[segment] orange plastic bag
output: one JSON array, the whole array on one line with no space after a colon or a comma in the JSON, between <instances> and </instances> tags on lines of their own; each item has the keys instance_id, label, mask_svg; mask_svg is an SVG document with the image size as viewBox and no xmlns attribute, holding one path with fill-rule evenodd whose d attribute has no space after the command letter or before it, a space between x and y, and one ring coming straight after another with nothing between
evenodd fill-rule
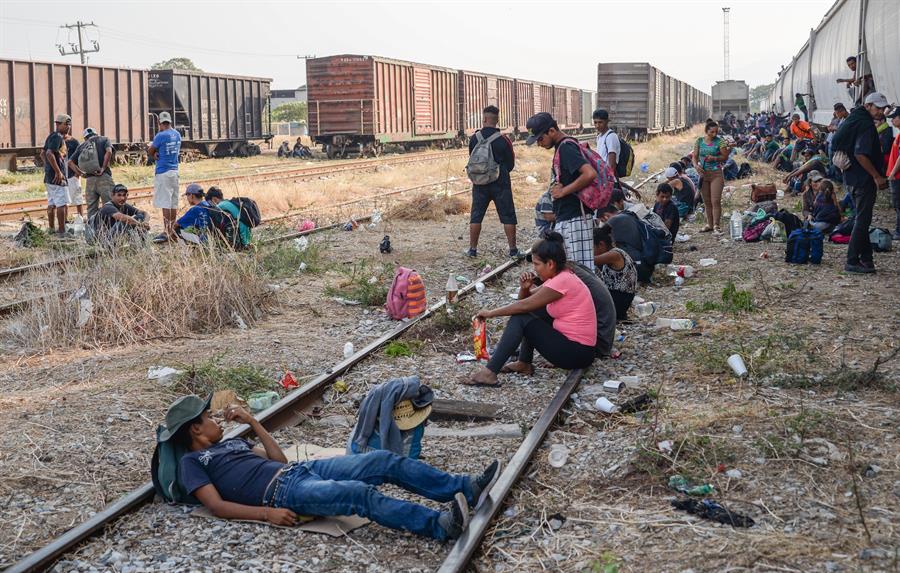
<instances>
[{"instance_id":1,"label":"orange plastic bag","mask_svg":"<svg viewBox=\"0 0 900 573\"><path fill-rule=\"evenodd\" d=\"M486 321L482 319L476 318L473 321L473 331L474 353L476 360L489 360Z\"/></svg>"}]
</instances>

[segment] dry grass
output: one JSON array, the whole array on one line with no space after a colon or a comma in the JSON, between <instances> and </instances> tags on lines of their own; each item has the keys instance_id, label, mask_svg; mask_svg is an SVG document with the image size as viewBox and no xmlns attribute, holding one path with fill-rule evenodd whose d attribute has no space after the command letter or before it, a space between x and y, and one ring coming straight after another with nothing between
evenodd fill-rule
<instances>
[{"instance_id":1,"label":"dry grass","mask_svg":"<svg viewBox=\"0 0 900 573\"><path fill-rule=\"evenodd\" d=\"M448 196L445 192L438 195L430 195L422 194L402 203L396 205L387 211L386 216L390 219L430 221L443 221L448 216L468 212L471 206L469 202L459 195Z\"/></svg>"},{"instance_id":2,"label":"dry grass","mask_svg":"<svg viewBox=\"0 0 900 573\"><path fill-rule=\"evenodd\" d=\"M42 352L55 348L134 344L151 339L180 337L199 332L215 332L231 326L248 327L260 317L269 295L257 269L255 259L212 249L175 245L164 249L123 250L91 260L78 260L64 264L63 268L43 271L34 282L40 286L30 294L36 298L14 317L9 328L13 344L29 352Z\"/></svg>"}]
</instances>

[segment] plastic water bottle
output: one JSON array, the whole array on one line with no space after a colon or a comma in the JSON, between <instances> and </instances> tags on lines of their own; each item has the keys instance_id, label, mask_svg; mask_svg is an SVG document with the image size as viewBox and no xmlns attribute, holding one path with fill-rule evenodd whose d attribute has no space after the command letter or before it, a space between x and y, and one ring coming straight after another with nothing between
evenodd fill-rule
<instances>
[{"instance_id":1,"label":"plastic water bottle","mask_svg":"<svg viewBox=\"0 0 900 573\"><path fill-rule=\"evenodd\" d=\"M345 358L350 358L354 353L354 347L353 343L348 341L349 342L346 342L343 348L343 354Z\"/></svg>"},{"instance_id":2,"label":"plastic water bottle","mask_svg":"<svg viewBox=\"0 0 900 573\"><path fill-rule=\"evenodd\" d=\"M650 316L656 312L657 308L656 303L650 302L647 302L635 305L635 311L638 317L643 318Z\"/></svg>"},{"instance_id":3,"label":"plastic water bottle","mask_svg":"<svg viewBox=\"0 0 900 573\"><path fill-rule=\"evenodd\" d=\"M670 330L689 330L693 328L696 324L693 320L689 319L672 319L670 326Z\"/></svg>"},{"instance_id":4,"label":"plastic water bottle","mask_svg":"<svg viewBox=\"0 0 900 573\"><path fill-rule=\"evenodd\" d=\"M729 226L730 230L730 236L732 240L741 240L743 231L743 226L742 217L739 211L735 210L732 213Z\"/></svg>"}]
</instances>

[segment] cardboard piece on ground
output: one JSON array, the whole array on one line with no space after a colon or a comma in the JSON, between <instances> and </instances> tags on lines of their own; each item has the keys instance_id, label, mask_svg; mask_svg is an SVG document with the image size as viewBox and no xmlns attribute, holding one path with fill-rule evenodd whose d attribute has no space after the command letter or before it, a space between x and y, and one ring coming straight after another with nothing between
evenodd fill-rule
<instances>
[{"instance_id":1,"label":"cardboard piece on ground","mask_svg":"<svg viewBox=\"0 0 900 573\"><path fill-rule=\"evenodd\" d=\"M320 517L293 527L276 525L261 521L253 520L229 520L263 525L288 529L294 529L311 533L320 533L335 537L340 537L360 527L369 523L368 519L354 515L352 516L342 516ZM191 517L214 519L219 519L210 512L206 507L200 506L189 513Z\"/></svg>"},{"instance_id":2,"label":"cardboard piece on ground","mask_svg":"<svg viewBox=\"0 0 900 573\"><path fill-rule=\"evenodd\" d=\"M210 407L211 411L216 412L224 410L228 406L232 404L239 405L243 407L247 406L246 402L236 395L236 393L232 390L221 390L214 393L213 396Z\"/></svg>"},{"instance_id":3,"label":"cardboard piece on ground","mask_svg":"<svg viewBox=\"0 0 900 573\"><path fill-rule=\"evenodd\" d=\"M341 456L346 454L346 450L342 448L327 447L323 447L307 443L296 443L283 448L282 449L289 462L299 462L326 459Z\"/></svg>"},{"instance_id":4,"label":"cardboard piece on ground","mask_svg":"<svg viewBox=\"0 0 900 573\"><path fill-rule=\"evenodd\" d=\"M426 437L481 438L522 438L522 428L517 424L495 424L462 428L449 428L437 426L433 424L426 425L425 434Z\"/></svg>"}]
</instances>

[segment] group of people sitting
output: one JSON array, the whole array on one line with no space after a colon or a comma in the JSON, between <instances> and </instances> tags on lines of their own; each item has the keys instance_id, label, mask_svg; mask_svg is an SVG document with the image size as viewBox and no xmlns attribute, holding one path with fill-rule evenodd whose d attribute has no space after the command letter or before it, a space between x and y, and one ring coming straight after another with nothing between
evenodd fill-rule
<instances>
[{"instance_id":1,"label":"group of people sitting","mask_svg":"<svg viewBox=\"0 0 900 573\"><path fill-rule=\"evenodd\" d=\"M298 137L292 149L288 141L283 141L277 151L277 156L280 158L304 158L311 159L313 156L310 148L302 143L302 138Z\"/></svg>"}]
</instances>

